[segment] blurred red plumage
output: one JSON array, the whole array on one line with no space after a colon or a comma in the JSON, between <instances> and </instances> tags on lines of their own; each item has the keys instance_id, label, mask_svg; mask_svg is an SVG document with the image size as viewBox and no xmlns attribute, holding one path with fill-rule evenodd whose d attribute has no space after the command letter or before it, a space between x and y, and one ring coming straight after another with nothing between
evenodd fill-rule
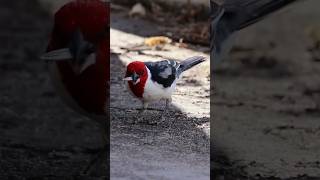
<instances>
[{"instance_id":1,"label":"blurred red plumage","mask_svg":"<svg viewBox=\"0 0 320 180\"><path fill-rule=\"evenodd\" d=\"M99 115L105 115L107 110L107 101L109 85L108 86L109 76L109 39L108 41L109 33L108 34L109 26L109 8L107 4L98 0L78 0L67 4L58 11L55 16L55 23L50 42L47 49L47 52L68 47L69 45L72 34L79 28L82 33L85 40L97 46L96 53L96 62L90 66L80 74L74 73L72 66L68 60L50 62L51 65L57 64L57 69L64 87L67 92L80 107L87 113Z\"/></svg>"},{"instance_id":2,"label":"blurred red plumage","mask_svg":"<svg viewBox=\"0 0 320 180\"><path fill-rule=\"evenodd\" d=\"M109 55L110 51L109 42L109 3L98 0L76 0L66 4L55 13L54 25L47 51L42 58L48 62L50 73L59 93L67 104L75 110L98 122L103 131L103 137L107 146L108 126L107 128L109 111L109 80L110 74Z\"/></svg>"}]
</instances>

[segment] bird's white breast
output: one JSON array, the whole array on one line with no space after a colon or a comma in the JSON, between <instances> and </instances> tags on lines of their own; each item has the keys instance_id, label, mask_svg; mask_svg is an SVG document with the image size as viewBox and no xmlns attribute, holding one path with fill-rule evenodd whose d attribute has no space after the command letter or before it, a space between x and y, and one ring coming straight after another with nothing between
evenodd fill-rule
<instances>
[{"instance_id":1,"label":"bird's white breast","mask_svg":"<svg viewBox=\"0 0 320 180\"><path fill-rule=\"evenodd\" d=\"M160 84L156 82L151 79L151 73L149 69L147 67L148 76L144 89L143 95L143 99L146 101L153 101L163 99L171 99L171 95L172 95L175 89L176 85L176 80L174 81L170 87L164 88L163 85Z\"/></svg>"}]
</instances>

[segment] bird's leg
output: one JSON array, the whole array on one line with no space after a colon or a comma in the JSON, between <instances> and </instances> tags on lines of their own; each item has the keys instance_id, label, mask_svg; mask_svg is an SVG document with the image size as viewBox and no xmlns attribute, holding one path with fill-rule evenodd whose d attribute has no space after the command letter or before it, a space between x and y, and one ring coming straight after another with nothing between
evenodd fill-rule
<instances>
[{"instance_id":1,"label":"bird's leg","mask_svg":"<svg viewBox=\"0 0 320 180\"><path fill-rule=\"evenodd\" d=\"M170 99L166 99L165 106L164 110L162 112L159 117L159 121L161 122L165 119L163 119L165 114L166 114L170 104L171 104L172 100L171 97Z\"/></svg>"},{"instance_id":2,"label":"bird's leg","mask_svg":"<svg viewBox=\"0 0 320 180\"><path fill-rule=\"evenodd\" d=\"M148 103L144 101L143 103L143 107L140 111L140 115L142 115L146 110L148 106Z\"/></svg>"}]
</instances>

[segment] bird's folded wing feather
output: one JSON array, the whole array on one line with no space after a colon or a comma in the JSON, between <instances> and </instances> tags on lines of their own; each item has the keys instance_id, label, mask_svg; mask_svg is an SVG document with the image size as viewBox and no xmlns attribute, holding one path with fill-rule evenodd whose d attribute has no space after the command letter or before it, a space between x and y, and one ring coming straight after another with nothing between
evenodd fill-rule
<instances>
[{"instance_id":1,"label":"bird's folded wing feather","mask_svg":"<svg viewBox=\"0 0 320 180\"><path fill-rule=\"evenodd\" d=\"M271 13L291 3L295 2L300 0L223 0L225 1L217 0L210 0L211 14L211 25L210 29L211 33L211 56L214 60L218 60L229 50L231 46L228 46L228 40L233 33L234 32L244 28L257 22Z\"/></svg>"},{"instance_id":2,"label":"bird's folded wing feather","mask_svg":"<svg viewBox=\"0 0 320 180\"><path fill-rule=\"evenodd\" d=\"M165 87L169 87L173 83L176 78L176 74L178 66L179 68L179 63L173 60L162 60L164 61L154 62L145 62L145 64L148 68L149 69L152 76L151 79L156 82L163 85Z\"/></svg>"}]
</instances>

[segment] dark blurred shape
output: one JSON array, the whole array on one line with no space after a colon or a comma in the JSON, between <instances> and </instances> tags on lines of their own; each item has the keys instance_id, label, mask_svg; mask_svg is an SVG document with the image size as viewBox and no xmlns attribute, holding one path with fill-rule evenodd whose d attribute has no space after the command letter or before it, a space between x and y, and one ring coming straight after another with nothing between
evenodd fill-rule
<instances>
[{"instance_id":1,"label":"dark blurred shape","mask_svg":"<svg viewBox=\"0 0 320 180\"><path fill-rule=\"evenodd\" d=\"M66 4L55 13L54 25L47 51L41 58L48 62L49 67L52 78L55 83L57 92L61 95L62 98L71 108L97 122L101 130L104 143L104 148L99 156L93 160L85 170L86 175L91 169L91 166L99 159L107 159L109 154L109 86L110 73L109 56L110 52L109 21L109 4L99 0L84 1L80 0L75 0Z\"/></svg>"},{"instance_id":2,"label":"dark blurred shape","mask_svg":"<svg viewBox=\"0 0 320 180\"><path fill-rule=\"evenodd\" d=\"M229 41L233 33L257 22L261 20L268 15L298 0L226 0L222 3L215 0L210 0L211 13L210 42L211 53L211 57L215 61L219 60L231 49L231 45Z\"/></svg>"}]
</instances>

